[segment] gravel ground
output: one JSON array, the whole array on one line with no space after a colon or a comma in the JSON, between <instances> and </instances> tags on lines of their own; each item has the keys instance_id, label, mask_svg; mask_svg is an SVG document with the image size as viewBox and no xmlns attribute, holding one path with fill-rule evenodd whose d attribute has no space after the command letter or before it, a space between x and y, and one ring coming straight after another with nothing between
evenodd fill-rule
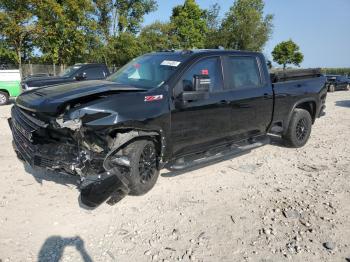
<instances>
[{"instance_id":1,"label":"gravel ground","mask_svg":"<svg viewBox=\"0 0 350 262\"><path fill-rule=\"evenodd\" d=\"M32 169L20 163L16 158L11 146L11 135L7 123L11 106L0 107L0 223L0 261L234 261L350 261L350 114L350 92L330 93L327 99L327 115L316 122L309 143L302 149L285 148L278 143L259 148L249 154L177 176L164 169L155 188L148 194L142 197L127 197L115 206L102 205L97 210L88 210L79 206L75 179L71 177Z\"/></svg>"}]
</instances>

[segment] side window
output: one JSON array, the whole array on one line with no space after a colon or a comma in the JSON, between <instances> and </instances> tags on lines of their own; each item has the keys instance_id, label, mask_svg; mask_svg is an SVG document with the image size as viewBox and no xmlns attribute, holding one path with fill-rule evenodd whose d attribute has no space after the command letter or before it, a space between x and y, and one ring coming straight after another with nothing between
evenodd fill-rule
<instances>
[{"instance_id":1,"label":"side window","mask_svg":"<svg viewBox=\"0 0 350 262\"><path fill-rule=\"evenodd\" d=\"M86 75L86 80L104 79L105 77L105 73L101 67L93 67L83 70L83 71Z\"/></svg>"},{"instance_id":2,"label":"side window","mask_svg":"<svg viewBox=\"0 0 350 262\"><path fill-rule=\"evenodd\" d=\"M193 79L195 75L208 75L210 78L210 92L221 91L223 88L222 72L221 68L220 57L212 57L210 58L204 58L197 62L188 69L182 77L176 87L175 96L179 95L183 91L189 91L193 90Z\"/></svg>"},{"instance_id":3,"label":"side window","mask_svg":"<svg viewBox=\"0 0 350 262\"><path fill-rule=\"evenodd\" d=\"M227 85L229 89L246 89L257 88L261 87L261 81L259 72L259 68L255 57L243 56L230 56L226 58L225 78L227 81Z\"/></svg>"}]
</instances>

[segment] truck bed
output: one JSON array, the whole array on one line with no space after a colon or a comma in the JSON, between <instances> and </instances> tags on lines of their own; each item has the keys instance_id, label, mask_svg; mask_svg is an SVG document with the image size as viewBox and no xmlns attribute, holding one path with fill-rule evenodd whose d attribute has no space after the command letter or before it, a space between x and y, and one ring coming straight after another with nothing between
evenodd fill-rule
<instances>
[{"instance_id":1,"label":"truck bed","mask_svg":"<svg viewBox=\"0 0 350 262\"><path fill-rule=\"evenodd\" d=\"M295 80L298 80L307 79L320 77L322 75L320 67L315 69L303 69L276 71L271 71L270 74L271 79L272 83L283 82Z\"/></svg>"},{"instance_id":2,"label":"truck bed","mask_svg":"<svg viewBox=\"0 0 350 262\"><path fill-rule=\"evenodd\" d=\"M313 120L322 115L325 109L325 102L327 94L327 88L325 84L326 78L316 71L310 70L303 70L300 72L295 72L280 74L276 80L280 80L273 83L273 87L275 99L273 120L272 123L282 123L283 130L286 130L292 113L296 104L303 101L310 101L304 106L311 107L312 115Z\"/></svg>"}]
</instances>

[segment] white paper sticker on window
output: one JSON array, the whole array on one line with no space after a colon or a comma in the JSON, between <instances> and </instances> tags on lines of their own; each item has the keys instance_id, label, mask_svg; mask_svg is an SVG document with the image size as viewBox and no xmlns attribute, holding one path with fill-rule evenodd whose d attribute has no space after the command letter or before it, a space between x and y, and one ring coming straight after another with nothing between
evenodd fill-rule
<instances>
[{"instance_id":1,"label":"white paper sticker on window","mask_svg":"<svg viewBox=\"0 0 350 262\"><path fill-rule=\"evenodd\" d=\"M176 67L180 65L181 63L182 62L174 61L164 60L161 64L161 65L168 66Z\"/></svg>"}]
</instances>

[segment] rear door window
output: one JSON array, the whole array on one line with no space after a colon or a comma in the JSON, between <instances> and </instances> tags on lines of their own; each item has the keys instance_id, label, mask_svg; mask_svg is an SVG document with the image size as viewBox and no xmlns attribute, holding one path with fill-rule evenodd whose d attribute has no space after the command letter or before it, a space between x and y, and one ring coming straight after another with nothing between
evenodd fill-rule
<instances>
[{"instance_id":1,"label":"rear door window","mask_svg":"<svg viewBox=\"0 0 350 262\"><path fill-rule=\"evenodd\" d=\"M251 56L226 56L225 59L225 72L226 88L231 89L247 89L258 88L262 87L261 79L260 74L258 63L256 58Z\"/></svg>"},{"instance_id":2,"label":"rear door window","mask_svg":"<svg viewBox=\"0 0 350 262\"><path fill-rule=\"evenodd\" d=\"M103 79L107 76L106 73L102 67L91 67L84 70L83 71L86 75L86 80L90 80Z\"/></svg>"}]
</instances>

